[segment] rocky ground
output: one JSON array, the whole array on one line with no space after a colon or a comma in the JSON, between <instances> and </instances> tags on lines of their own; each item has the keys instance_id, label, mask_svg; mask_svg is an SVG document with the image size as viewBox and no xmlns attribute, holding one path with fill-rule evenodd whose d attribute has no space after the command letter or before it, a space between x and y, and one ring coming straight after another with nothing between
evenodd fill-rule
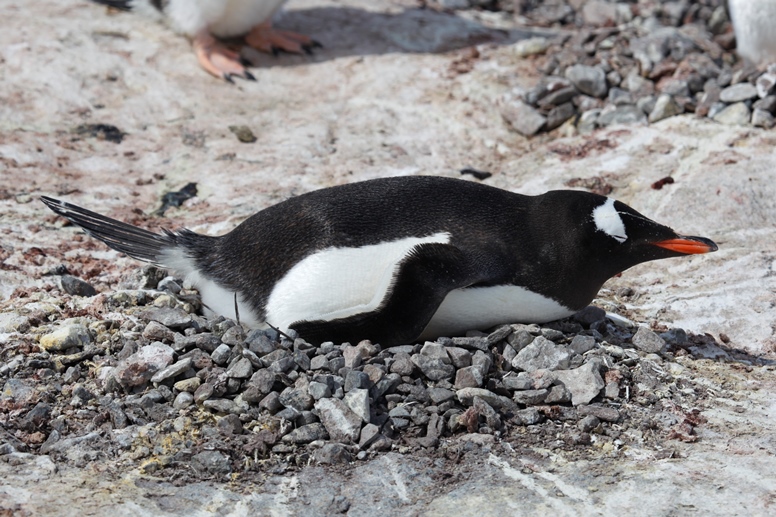
<instances>
[{"instance_id":1,"label":"rocky ground","mask_svg":"<svg viewBox=\"0 0 776 517\"><path fill-rule=\"evenodd\" d=\"M416 2L293 1L279 25L309 33L326 45L313 56L255 56L257 83L221 84L199 70L187 43L164 28L131 15L113 15L86 2L36 1L0 7L10 29L0 34L0 174L2 330L0 508L18 514L224 514L394 515L511 513L606 514L770 514L775 503L774 414L776 195L772 131L767 131L773 70L752 68L734 56L730 28L719 2ZM293 194L353 180L396 174L448 174L528 193L572 186L607 193L682 232L712 237L721 247L712 255L640 265L608 283L594 307L566 321L540 326L515 325L387 350L374 343L309 345L293 336L247 331L232 321L199 317L196 297L175 280L117 254L72 230L34 199L41 194L61 197L148 228L185 226L207 233L222 233L255 211ZM670 118L652 116L659 104L673 108ZM716 116L736 106L736 121Z\"/></svg>"}]
</instances>

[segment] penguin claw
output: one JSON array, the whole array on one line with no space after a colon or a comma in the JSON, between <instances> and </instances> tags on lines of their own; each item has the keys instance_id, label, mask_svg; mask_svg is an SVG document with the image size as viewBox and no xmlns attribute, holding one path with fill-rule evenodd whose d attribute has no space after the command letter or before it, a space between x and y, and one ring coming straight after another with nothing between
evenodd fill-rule
<instances>
[{"instance_id":1,"label":"penguin claw","mask_svg":"<svg viewBox=\"0 0 776 517\"><path fill-rule=\"evenodd\" d=\"M233 74L229 73L224 73L222 76L225 81L231 84L235 84L235 82L233 78Z\"/></svg>"},{"instance_id":2,"label":"penguin claw","mask_svg":"<svg viewBox=\"0 0 776 517\"><path fill-rule=\"evenodd\" d=\"M245 39L246 43L252 48L278 56L280 52L286 52L296 54L311 54L314 48L323 47L320 43L305 35L289 31L278 30L273 28L270 22L265 22L251 29Z\"/></svg>"},{"instance_id":3,"label":"penguin claw","mask_svg":"<svg viewBox=\"0 0 776 517\"><path fill-rule=\"evenodd\" d=\"M246 80L255 82L256 80L255 76L247 70L244 73L244 77Z\"/></svg>"}]
</instances>

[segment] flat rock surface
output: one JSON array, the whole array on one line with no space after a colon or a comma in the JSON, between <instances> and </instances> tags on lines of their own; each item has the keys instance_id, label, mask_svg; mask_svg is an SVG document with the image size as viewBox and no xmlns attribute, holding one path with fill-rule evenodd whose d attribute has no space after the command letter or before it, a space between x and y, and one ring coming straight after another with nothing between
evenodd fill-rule
<instances>
[{"instance_id":1,"label":"flat rock surface","mask_svg":"<svg viewBox=\"0 0 776 517\"><path fill-rule=\"evenodd\" d=\"M575 184L612 186L611 195L684 234L711 237L721 248L713 254L639 265L607 283L597 304L640 323L705 333L746 354L773 360L776 349L776 225L776 132L721 124L684 115L646 126L614 126L580 136L559 131L527 139L512 130L497 106L516 82L529 89L537 80L531 61L518 57L511 46L534 32L515 28L493 13L439 13L407 0L393 2L292 0L278 26L307 33L326 45L312 56L260 56L255 82L221 83L200 70L188 43L165 27L131 14L106 14L106 9L78 0L31 0L0 5L0 232L0 296L4 311L13 309L14 290L37 289L55 282L44 274L61 264L102 292L109 292L139 264L65 227L36 198L39 194L59 197L150 229L186 227L209 234L222 234L254 212L293 195L323 187L390 175L432 174L458 177L465 167L493 173L484 183L532 195ZM776 485L776 386L772 366L753 366L744 360L725 362L698 360L685 365L710 392L696 443L666 437L662 452L633 446L618 450L591 449L580 456L560 452L550 444L521 445L482 438L412 455L393 452L342 467L310 466L283 475L267 472L262 482L236 488L221 480L180 486L142 473L140 466L116 468L100 457L78 469L54 464L46 455L0 454L0 509L38 515L99 514L132 515L247 514L456 515L555 513L559 515L594 514L770 514ZM198 197L155 217L162 195L192 182L198 185ZM84 124L110 124L125 134L120 144L75 131ZM241 143L228 127L247 126L258 140ZM658 190L650 186L669 175L675 180Z\"/></svg>"}]
</instances>

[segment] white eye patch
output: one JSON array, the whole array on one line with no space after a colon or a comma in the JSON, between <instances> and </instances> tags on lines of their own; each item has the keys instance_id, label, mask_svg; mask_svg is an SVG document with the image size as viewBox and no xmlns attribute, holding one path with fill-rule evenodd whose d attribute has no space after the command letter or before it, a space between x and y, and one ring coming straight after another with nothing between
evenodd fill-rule
<instances>
[{"instance_id":1,"label":"white eye patch","mask_svg":"<svg viewBox=\"0 0 776 517\"><path fill-rule=\"evenodd\" d=\"M627 241L627 236L624 224L621 217L614 207L614 199L608 198L606 202L593 210L593 219L597 230L605 233L621 243Z\"/></svg>"}]
</instances>

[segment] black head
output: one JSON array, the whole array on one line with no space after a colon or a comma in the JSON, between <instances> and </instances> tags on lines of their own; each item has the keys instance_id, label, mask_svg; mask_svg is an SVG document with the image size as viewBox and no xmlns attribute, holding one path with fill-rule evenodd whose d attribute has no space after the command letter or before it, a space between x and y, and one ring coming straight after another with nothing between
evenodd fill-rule
<instances>
[{"instance_id":1,"label":"black head","mask_svg":"<svg viewBox=\"0 0 776 517\"><path fill-rule=\"evenodd\" d=\"M575 271L582 271L585 297L589 296L587 304L607 279L637 264L654 260L717 251L717 245L707 238L681 235L670 228L651 220L625 204L610 198L586 192L564 190L549 192L541 197L540 212L547 223L545 227L553 228L557 235L546 241L562 243L554 252L564 257L564 261L576 264Z\"/></svg>"}]
</instances>

